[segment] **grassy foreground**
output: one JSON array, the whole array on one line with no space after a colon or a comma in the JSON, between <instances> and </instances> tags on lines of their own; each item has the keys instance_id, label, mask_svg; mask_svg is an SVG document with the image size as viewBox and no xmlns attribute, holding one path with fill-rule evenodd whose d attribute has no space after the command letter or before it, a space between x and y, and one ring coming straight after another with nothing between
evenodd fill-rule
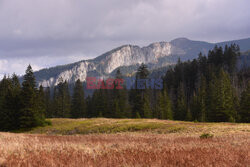
<instances>
[{"instance_id":1,"label":"grassy foreground","mask_svg":"<svg viewBox=\"0 0 250 167\"><path fill-rule=\"evenodd\" d=\"M250 148L250 124L214 123L199 123L175 121L167 121L152 119L110 119L98 118L96 119L51 119L52 125L50 126L36 128L29 132L16 134L12 133L0 133L0 166L74 166L142 166L248 166L250 162L249 152ZM209 134L214 137L202 138L199 137L203 134Z\"/></svg>"}]
</instances>

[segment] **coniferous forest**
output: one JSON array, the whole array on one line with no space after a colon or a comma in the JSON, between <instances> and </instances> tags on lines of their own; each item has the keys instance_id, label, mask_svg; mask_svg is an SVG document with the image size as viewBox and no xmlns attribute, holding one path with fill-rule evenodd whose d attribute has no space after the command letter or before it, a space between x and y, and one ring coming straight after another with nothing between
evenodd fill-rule
<instances>
[{"instance_id":1,"label":"coniferous forest","mask_svg":"<svg viewBox=\"0 0 250 167\"><path fill-rule=\"evenodd\" d=\"M231 45L224 48L217 46L206 55L199 54L198 58L191 61L181 62L180 59L175 66L171 66L163 77L163 89L159 90L155 89L136 89L136 84L134 89L116 89L117 84L114 84L114 89L98 89L94 91L93 95L85 98L84 91L84 85L79 79L74 83L72 94L68 82L61 80L58 85L52 88L48 88L38 87L31 66L28 67L21 83L20 84L18 76L14 74L10 77L5 76L0 83L0 131L10 131L22 129L27 129L38 126L43 126L49 123L45 121L45 118L89 118L96 117L119 118L153 118L205 122L250 122L250 68L246 66L240 69L236 68L240 54L240 48L236 45ZM146 65L141 64L136 73L136 79L147 79L150 73ZM123 74L117 69L116 79L123 79Z\"/></svg>"}]
</instances>

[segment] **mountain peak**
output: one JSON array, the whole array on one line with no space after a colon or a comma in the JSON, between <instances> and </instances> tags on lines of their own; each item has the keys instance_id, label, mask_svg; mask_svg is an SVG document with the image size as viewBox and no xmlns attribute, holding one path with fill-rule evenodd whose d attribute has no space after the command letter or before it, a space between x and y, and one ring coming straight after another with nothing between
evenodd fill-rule
<instances>
[{"instance_id":1,"label":"mountain peak","mask_svg":"<svg viewBox=\"0 0 250 167\"><path fill-rule=\"evenodd\" d=\"M179 37L181 38L177 38L171 41L171 43L174 42L183 42L190 41L188 38L184 37Z\"/></svg>"}]
</instances>

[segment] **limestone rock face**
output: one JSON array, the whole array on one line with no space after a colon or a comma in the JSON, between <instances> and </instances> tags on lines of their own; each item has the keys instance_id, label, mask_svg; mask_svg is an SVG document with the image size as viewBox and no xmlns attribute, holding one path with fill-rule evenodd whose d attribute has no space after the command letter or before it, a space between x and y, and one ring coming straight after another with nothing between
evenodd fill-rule
<instances>
[{"instance_id":1,"label":"limestone rock face","mask_svg":"<svg viewBox=\"0 0 250 167\"><path fill-rule=\"evenodd\" d=\"M143 63L148 64L148 63L157 64L160 58L165 57L171 55L171 49L172 47L170 43L166 42L158 42L150 45L146 47L141 48L138 46L128 45L122 46L104 54L94 59L81 61L73 64L67 65L60 71L54 76L47 78L43 78L39 77L39 71L34 74L38 76L38 81L39 85L41 85L45 87L49 87L57 85L61 81L66 81L72 83L79 79L84 82L89 73L96 73L97 76L106 76L119 67L125 66L129 66ZM46 70L53 70L53 68L49 69L43 69ZM90 75L95 77L95 74ZM58 67L54 67L55 70Z\"/></svg>"}]
</instances>

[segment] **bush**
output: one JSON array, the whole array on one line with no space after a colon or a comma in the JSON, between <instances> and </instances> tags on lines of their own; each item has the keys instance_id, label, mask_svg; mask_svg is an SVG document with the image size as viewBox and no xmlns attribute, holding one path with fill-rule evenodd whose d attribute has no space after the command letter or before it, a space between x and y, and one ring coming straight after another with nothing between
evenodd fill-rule
<instances>
[{"instance_id":1,"label":"bush","mask_svg":"<svg viewBox=\"0 0 250 167\"><path fill-rule=\"evenodd\" d=\"M200 135L200 139L204 139L213 138L214 135L212 134L206 133L202 133L204 134Z\"/></svg>"}]
</instances>

